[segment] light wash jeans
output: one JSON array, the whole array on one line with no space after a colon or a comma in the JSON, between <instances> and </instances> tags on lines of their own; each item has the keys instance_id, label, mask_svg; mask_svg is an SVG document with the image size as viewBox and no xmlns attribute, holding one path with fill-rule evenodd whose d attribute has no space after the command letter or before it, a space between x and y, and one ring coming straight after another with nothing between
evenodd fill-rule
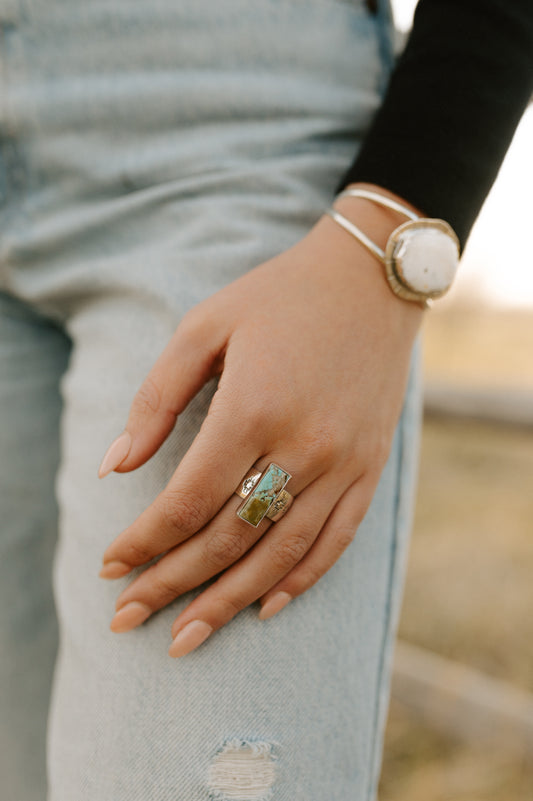
<instances>
[{"instance_id":1,"label":"light wash jeans","mask_svg":"<svg viewBox=\"0 0 533 801\"><path fill-rule=\"evenodd\" d=\"M212 380L199 392L157 454L133 473L97 479L97 469L107 445L123 428L132 398L186 310L231 281L301 239L333 200L334 187L352 159L381 98L392 63L392 21L386 4L374 15L361 0L0 0L0 796L3 801L331 801L370 801L376 797L388 701L392 657L407 558L416 473L420 415L419 348L415 347L405 404L390 456L372 504L351 545L321 580L268 621L259 621L255 602L189 655L176 660L168 656L171 622L201 589L184 594L133 631L117 635L108 629L116 598L132 577L110 582L97 577L104 549L164 487L203 422L216 385Z\"/></svg>"}]
</instances>

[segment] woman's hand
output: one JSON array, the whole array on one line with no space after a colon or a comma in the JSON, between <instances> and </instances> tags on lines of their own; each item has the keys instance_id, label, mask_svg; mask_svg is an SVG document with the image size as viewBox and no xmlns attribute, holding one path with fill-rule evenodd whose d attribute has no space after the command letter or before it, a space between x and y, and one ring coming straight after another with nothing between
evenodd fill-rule
<instances>
[{"instance_id":1,"label":"woman's hand","mask_svg":"<svg viewBox=\"0 0 533 801\"><path fill-rule=\"evenodd\" d=\"M163 443L187 404L210 377L220 375L218 387L196 437L165 488L147 509L110 544L103 556L102 578L116 578L164 553L118 596L112 631L127 631L184 593L220 574L174 621L171 636L184 635L168 649L171 657L186 654L252 602L261 600L263 619L312 586L337 560L351 542L370 503L390 449L405 393L411 348L423 314L419 305L397 298L387 286L382 265L332 219L324 214L303 239L287 250L252 269L188 311L134 397L124 433L107 451L98 474L132 471L147 461ZM286 488L295 498L293 505L276 524L265 518L255 529L234 514L241 500L233 493L253 465L262 471L272 460L293 475ZM363 200L345 196L334 205L382 245L404 217Z\"/></svg>"}]
</instances>

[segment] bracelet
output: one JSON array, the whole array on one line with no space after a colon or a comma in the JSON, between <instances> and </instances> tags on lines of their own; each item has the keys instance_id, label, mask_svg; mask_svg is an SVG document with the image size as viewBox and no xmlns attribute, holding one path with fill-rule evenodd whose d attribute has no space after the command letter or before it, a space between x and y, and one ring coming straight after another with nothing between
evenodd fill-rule
<instances>
[{"instance_id":1,"label":"bracelet","mask_svg":"<svg viewBox=\"0 0 533 801\"><path fill-rule=\"evenodd\" d=\"M338 199L344 196L355 196L370 200L378 204L389 208L403 214L412 220L421 219L421 217L405 206L381 194L368 190L349 188L340 192L335 199Z\"/></svg>"},{"instance_id":2,"label":"bracelet","mask_svg":"<svg viewBox=\"0 0 533 801\"><path fill-rule=\"evenodd\" d=\"M387 261L385 252L362 231L342 214L331 206L324 212L359 241L363 246L386 266ZM376 192L372 192L367 189L345 189L334 198L336 200L347 195L364 198L380 205L398 212L411 220L419 220L424 219L398 202ZM409 298L424 309L431 309L431 302L428 298L414 300L414 298ZM397 290L397 281L394 286L387 271L387 279L395 294L399 294Z\"/></svg>"}]
</instances>

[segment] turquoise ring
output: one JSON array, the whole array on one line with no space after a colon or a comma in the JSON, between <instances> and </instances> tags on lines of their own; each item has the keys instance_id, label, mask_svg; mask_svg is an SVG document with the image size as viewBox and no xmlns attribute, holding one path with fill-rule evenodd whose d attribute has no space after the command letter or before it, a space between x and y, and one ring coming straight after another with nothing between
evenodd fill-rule
<instances>
[{"instance_id":1,"label":"turquoise ring","mask_svg":"<svg viewBox=\"0 0 533 801\"><path fill-rule=\"evenodd\" d=\"M286 512L294 500L293 496L284 488L292 475L275 463L270 463L263 472L253 467L245 476L235 492L244 499L236 511L236 515L246 522L255 527L259 525L262 519L266 517L274 522L280 519Z\"/></svg>"}]
</instances>

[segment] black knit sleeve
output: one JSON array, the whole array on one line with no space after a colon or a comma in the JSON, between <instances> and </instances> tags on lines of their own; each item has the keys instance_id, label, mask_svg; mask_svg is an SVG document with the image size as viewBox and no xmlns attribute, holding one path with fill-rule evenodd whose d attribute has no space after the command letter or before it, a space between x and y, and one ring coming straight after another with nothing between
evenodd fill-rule
<instances>
[{"instance_id":1,"label":"black knit sleeve","mask_svg":"<svg viewBox=\"0 0 533 801\"><path fill-rule=\"evenodd\" d=\"M370 182L384 187L404 198L429 216L443 218L453 226L463 246L500 167L515 130L533 92L533 0L420 0L416 9L411 33L394 69L383 101L373 120L357 156L337 185L336 193L352 182Z\"/></svg>"}]
</instances>

